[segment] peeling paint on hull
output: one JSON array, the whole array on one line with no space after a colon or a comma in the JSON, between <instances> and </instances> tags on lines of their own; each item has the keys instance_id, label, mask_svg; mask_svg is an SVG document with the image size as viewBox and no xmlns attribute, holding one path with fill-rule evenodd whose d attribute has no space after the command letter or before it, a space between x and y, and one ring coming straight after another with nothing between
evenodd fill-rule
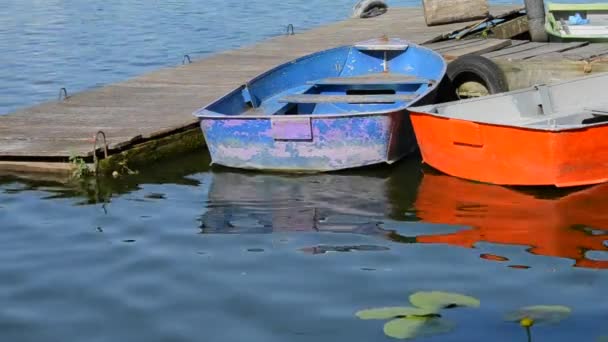
<instances>
[{"instance_id":1,"label":"peeling paint on hull","mask_svg":"<svg viewBox=\"0 0 608 342\"><path fill-rule=\"evenodd\" d=\"M214 164L236 168L288 172L320 172L348 169L384 163L392 163L418 149L408 110L409 106L432 103L435 99L438 85L446 71L446 61L434 51L400 39L383 38L321 51L278 66L256 77L217 100L193 113L198 118Z\"/></svg>"},{"instance_id":2,"label":"peeling paint on hull","mask_svg":"<svg viewBox=\"0 0 608 342\"><path fill-rule=\"evenodd\" d=\"M319 172L353 168L382 163L391 163L416 150L417 146L407 111L399 111L391 113L373 114L325 118L321 116L306 116L310 121L311 134L309 140L298 136L293 139L278 139L274 136L273 123L278 118L213 118L201 120L201 128L204 133L212 159L212 163L237 168L299 172ZM300 115L297 120L303 120Z\"/></svg>"}]
</instances>

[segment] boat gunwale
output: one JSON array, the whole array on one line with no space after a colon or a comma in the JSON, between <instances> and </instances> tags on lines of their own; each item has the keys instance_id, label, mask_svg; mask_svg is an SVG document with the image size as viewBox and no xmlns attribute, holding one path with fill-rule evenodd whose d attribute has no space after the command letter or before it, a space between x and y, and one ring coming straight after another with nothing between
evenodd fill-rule
<instances>
[{"instance_id":1,"label":"boat gunwale","mask_svg":"<svg viewBox=\"0 0 608 342\"><path fill-rule=\"evenodd\" d=\"M525 125L492 122L466 119L467 118L457 118L433 112L439 109L468 103L483 102L493 99L531 92L537 92L539 87L544 86L553 87L565 84L588 80L591 79L608 76L608 72L603 72L593 75L589 75L561 81L557 82L536 84L529 87L506 92L473 98L452 101L435 104L431 104L422 106L413 106L408 108L410 116L419 115L426 115L449 120L459 120L477 123L487 125L522 129L538 131L554 132L580 130L608 125L608 122L600 122L593 124L563 125L558 127L554 127L547 125L547 127L536 127ZM554 114L549 117L544 118L541 116L538 117L538 121L546 120L548 122L556 117ZM576 113L569 113L558 117L571 115Z\"/></svg>"},{"instance_id":2,"label":"boat gunwale","mask_svg":"<svg viewBox=\"0 0 608 342\"><path fill-rule=\"evenodd\" d=\"M221 114L207 109L235 93L247 88L248 84L252 83L262 78L275 71L279 70L288 66L324 53L346 48L356 48L356 45L362 43L352 43L338 46L304 55L271 68L261 73L235 88L231 91L217 98L206 105L193 112L192 115L200 119L266 119L276 117L283 117L284 115L267 114L263 115L229 114ZM379 110L363 111L351 113L319 114L299 114L289 115L289 117L308 118L336 118L353 117L375 115L388 115L392 113L406 111L423 98L437 89L447 71L447 64L442 55L430 48L417 44L405 39L400 39L407 43L407 51L412 46L418 49L427 51L439 58L438 59L443 61L441 71L442 78L434 81L423 93L419 94L416 98L405 105L383 110Z\"/></svg>"},{"instance_id":3,"label":"boat gunwale","mask_svg":"<svg viewBox=\"0 0 608 342\"><path fill-rule=\"evenodd\" d=\"M430 116L436 118L454 121L469 122L484 126L500 127L514 130L537 131L552 133L556 133L588 130L592 128L598 128L608 125L608 121L596 123L597 124L577 125L566 125L555 127L547 125L547 127L536 127L525 125L519 125L495 123L460 118L456 118L428 112L411 110L410 115L411 117L420 116ZM548 121L553 119L545 119Z\"/></svg>"},{"instance_id":4,"label":"boat gunwale","mask_svg":"<svg viewBox=\"0 0 608 342\"><path fill-rule=\"evenodd\" d=\"M584 11L582 10L591 11L608 11L608 3L566 3L546 2L546 12L565 11Z\"/></svg>"}]
</instances>

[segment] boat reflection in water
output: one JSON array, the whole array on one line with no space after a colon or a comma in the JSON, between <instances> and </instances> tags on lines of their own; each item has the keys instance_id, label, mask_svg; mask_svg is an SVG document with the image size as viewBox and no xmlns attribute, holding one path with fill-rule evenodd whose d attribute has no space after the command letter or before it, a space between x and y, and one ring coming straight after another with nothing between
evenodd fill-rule
<instances>
[{"instance_id":1,"label":"boat reflection in water","mask_svg":"<svg viewBox=\"0 0 608 342\"><path fill-rule=\"evenodd\" d=\"M206 211L201 218L201 232L206 233L263 233L293 231L322 231L355 233L373 235L387 233L379 227L379 223L389 215L393 209L389 197L389 185L397 171L410 173L409 179L417 185L420 177L419 164L404 162L395 170L388 168L380 168L369 171L333 174L285 175L233 172L227 171L213 172ZM411 176L410 168L415 168L419 175ZM408 190L413 198L415 186L410 186Z\"/></svg>"},{"instance_id":2,"label":"boat reflection in water","mask_svg":"<svg viewBox=\"0 0 608 342\"><path fill-rule=\"evenodd\" d=\"M444 175L426 173L421 182L415 204L417 215L421 220L428 222L471 226L473 228L449 234L416 237L418 243L444 243L472 248L477 242L532 246L528 251L534 254L573 259L577 267L608 268L608 260L592 260L585 255L587 251L608 251L605 242L608 238L608 185L600 185L552 198L546 198L504 187L475 183Z\"/></svg>"},{"instance_id":3,"label":"boat reflection in water","mask_svg":"<svg viewBox=\"0 0 608 342\"><path fill-rule=\"evenodd\" d=\"M471 248L480 242L526 247L531 254L571 259L577 267L608 268L608 260L595 257L599 254L608 254L608 192L608 183L574 192L570 190L548 193L546 189L524 192L510 188L476 183L429 171L422 174L419 160L413 159L399 164L394 168L378 168L374 170L345 173L304 175L284 175L218 171L213 172L205 211L200 218L200 229L203 234L234 234L288 232L339 232L369 235L384 240L405 243L447 244ZM498 261L507 259L496 255L482 255L483 258ZM340 246L342 250L351 250L353 246ZM526 265L508 265L512 267L526 267Z\"/></svg>"}]
</instances>

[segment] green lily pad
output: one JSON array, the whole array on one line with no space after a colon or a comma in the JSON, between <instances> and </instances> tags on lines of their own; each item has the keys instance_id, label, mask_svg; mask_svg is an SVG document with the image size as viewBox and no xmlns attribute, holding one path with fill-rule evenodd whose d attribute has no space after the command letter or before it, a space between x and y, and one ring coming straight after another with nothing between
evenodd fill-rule
<instances>
[{"instance_id":1,"label":"green lily pad","mask_svg":"<svg viewBox=\"0 0 608 342\"><path fill-rule=\"evenodd\" d=\"M552 324L556 323L564 319L570 315L571 309L565 306L557 305L537 305L535 306L531 306L523 307L513 312L508 313L505 317L505 320L509 321L518 322L525 317L533 320L535 324L541 323Z\"/></svg>"},{"instance_id":2,"label":"green lily pad","mask_svg":"<svg viewBox=\"0 0 608 342\"><path fill-rule=\"evenodd\" d=\"M463 306L466 307L480 307L480 301L475 298L461 294L438 291L422 291L410 295L409 299L412 304L417 307L432 310L438 310L446 308L459 307Z\"/></svg>"},{"instance_id":3,"label":"green lily pad","mask_svg":"<svg viewBox=\"0 0 608 342\"><path fill-rule=\"evenodd\" d=\"M599 337L596 339L596 342L608 342L608 335L604 335Z\"/></svg>"},{"instance_id":4,"label":"green lily pad","mask_svg":"<svg viewBox=\"0 0 608 342\"><path fill-rule=\"evenodd\" d=\"M368 319L392 319L398 317L421 316L426 316L435 314L435 311L420 308L410 307L386 307L382 308L378 308L362 310L357 312L356 315L361 319L367 320Z\"/></svg>"},{"instance_id":5,"label":"green lily pad","mask_svg":"<svg viewBox=\"0 0 608 342\"><path fill-rule=\"evenodd\" d=\"M440 318L417 318L402 318L391 320L384 325L384 332L387 336L398 339L410 339L427 336L448 333L454 329L454 324L446 319Z\"/></svg>"}]
</instances>

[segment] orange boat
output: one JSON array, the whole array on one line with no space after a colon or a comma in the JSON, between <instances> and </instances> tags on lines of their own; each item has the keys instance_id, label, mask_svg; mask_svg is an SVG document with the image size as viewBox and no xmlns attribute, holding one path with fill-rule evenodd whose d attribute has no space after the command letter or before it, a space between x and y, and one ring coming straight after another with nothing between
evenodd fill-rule
<instances>
[{"instance_id":1,"label":"orange boat","mask_svg":"<svg viewBox=\"0 0 608 342\"><path fill-rule=\"evenodd\" d=\"M558 187L578 186L608 182L608 92L608 73L599 74L548 85L540 85L516 91L471 99L426 106L410 108L412 122L424 162L441 171L453 176L488 183L503 185L554 185Z\"/></svg>"},{"instance_id":2,"label":"orange boat","mask_svg":"<svg viewBox=\"0 0 608 342\"><path fill-rule=\"evenodd\" d=\"M472 249L477 242L529 246L528 251L534 254L572 259L575 267L608 269L608 260L593 260L586 255L587 251L608 251L608 246L604 245L608 238L608 184L599 185L552 198L539 198L534 195L499 186L475 183L444 175L427 174L423 177L414 206L420 219L425 222L468 226L472 228L449 234L417 236L416 241L420 243L443 243Z\"/></svg>"}]
</instances>

